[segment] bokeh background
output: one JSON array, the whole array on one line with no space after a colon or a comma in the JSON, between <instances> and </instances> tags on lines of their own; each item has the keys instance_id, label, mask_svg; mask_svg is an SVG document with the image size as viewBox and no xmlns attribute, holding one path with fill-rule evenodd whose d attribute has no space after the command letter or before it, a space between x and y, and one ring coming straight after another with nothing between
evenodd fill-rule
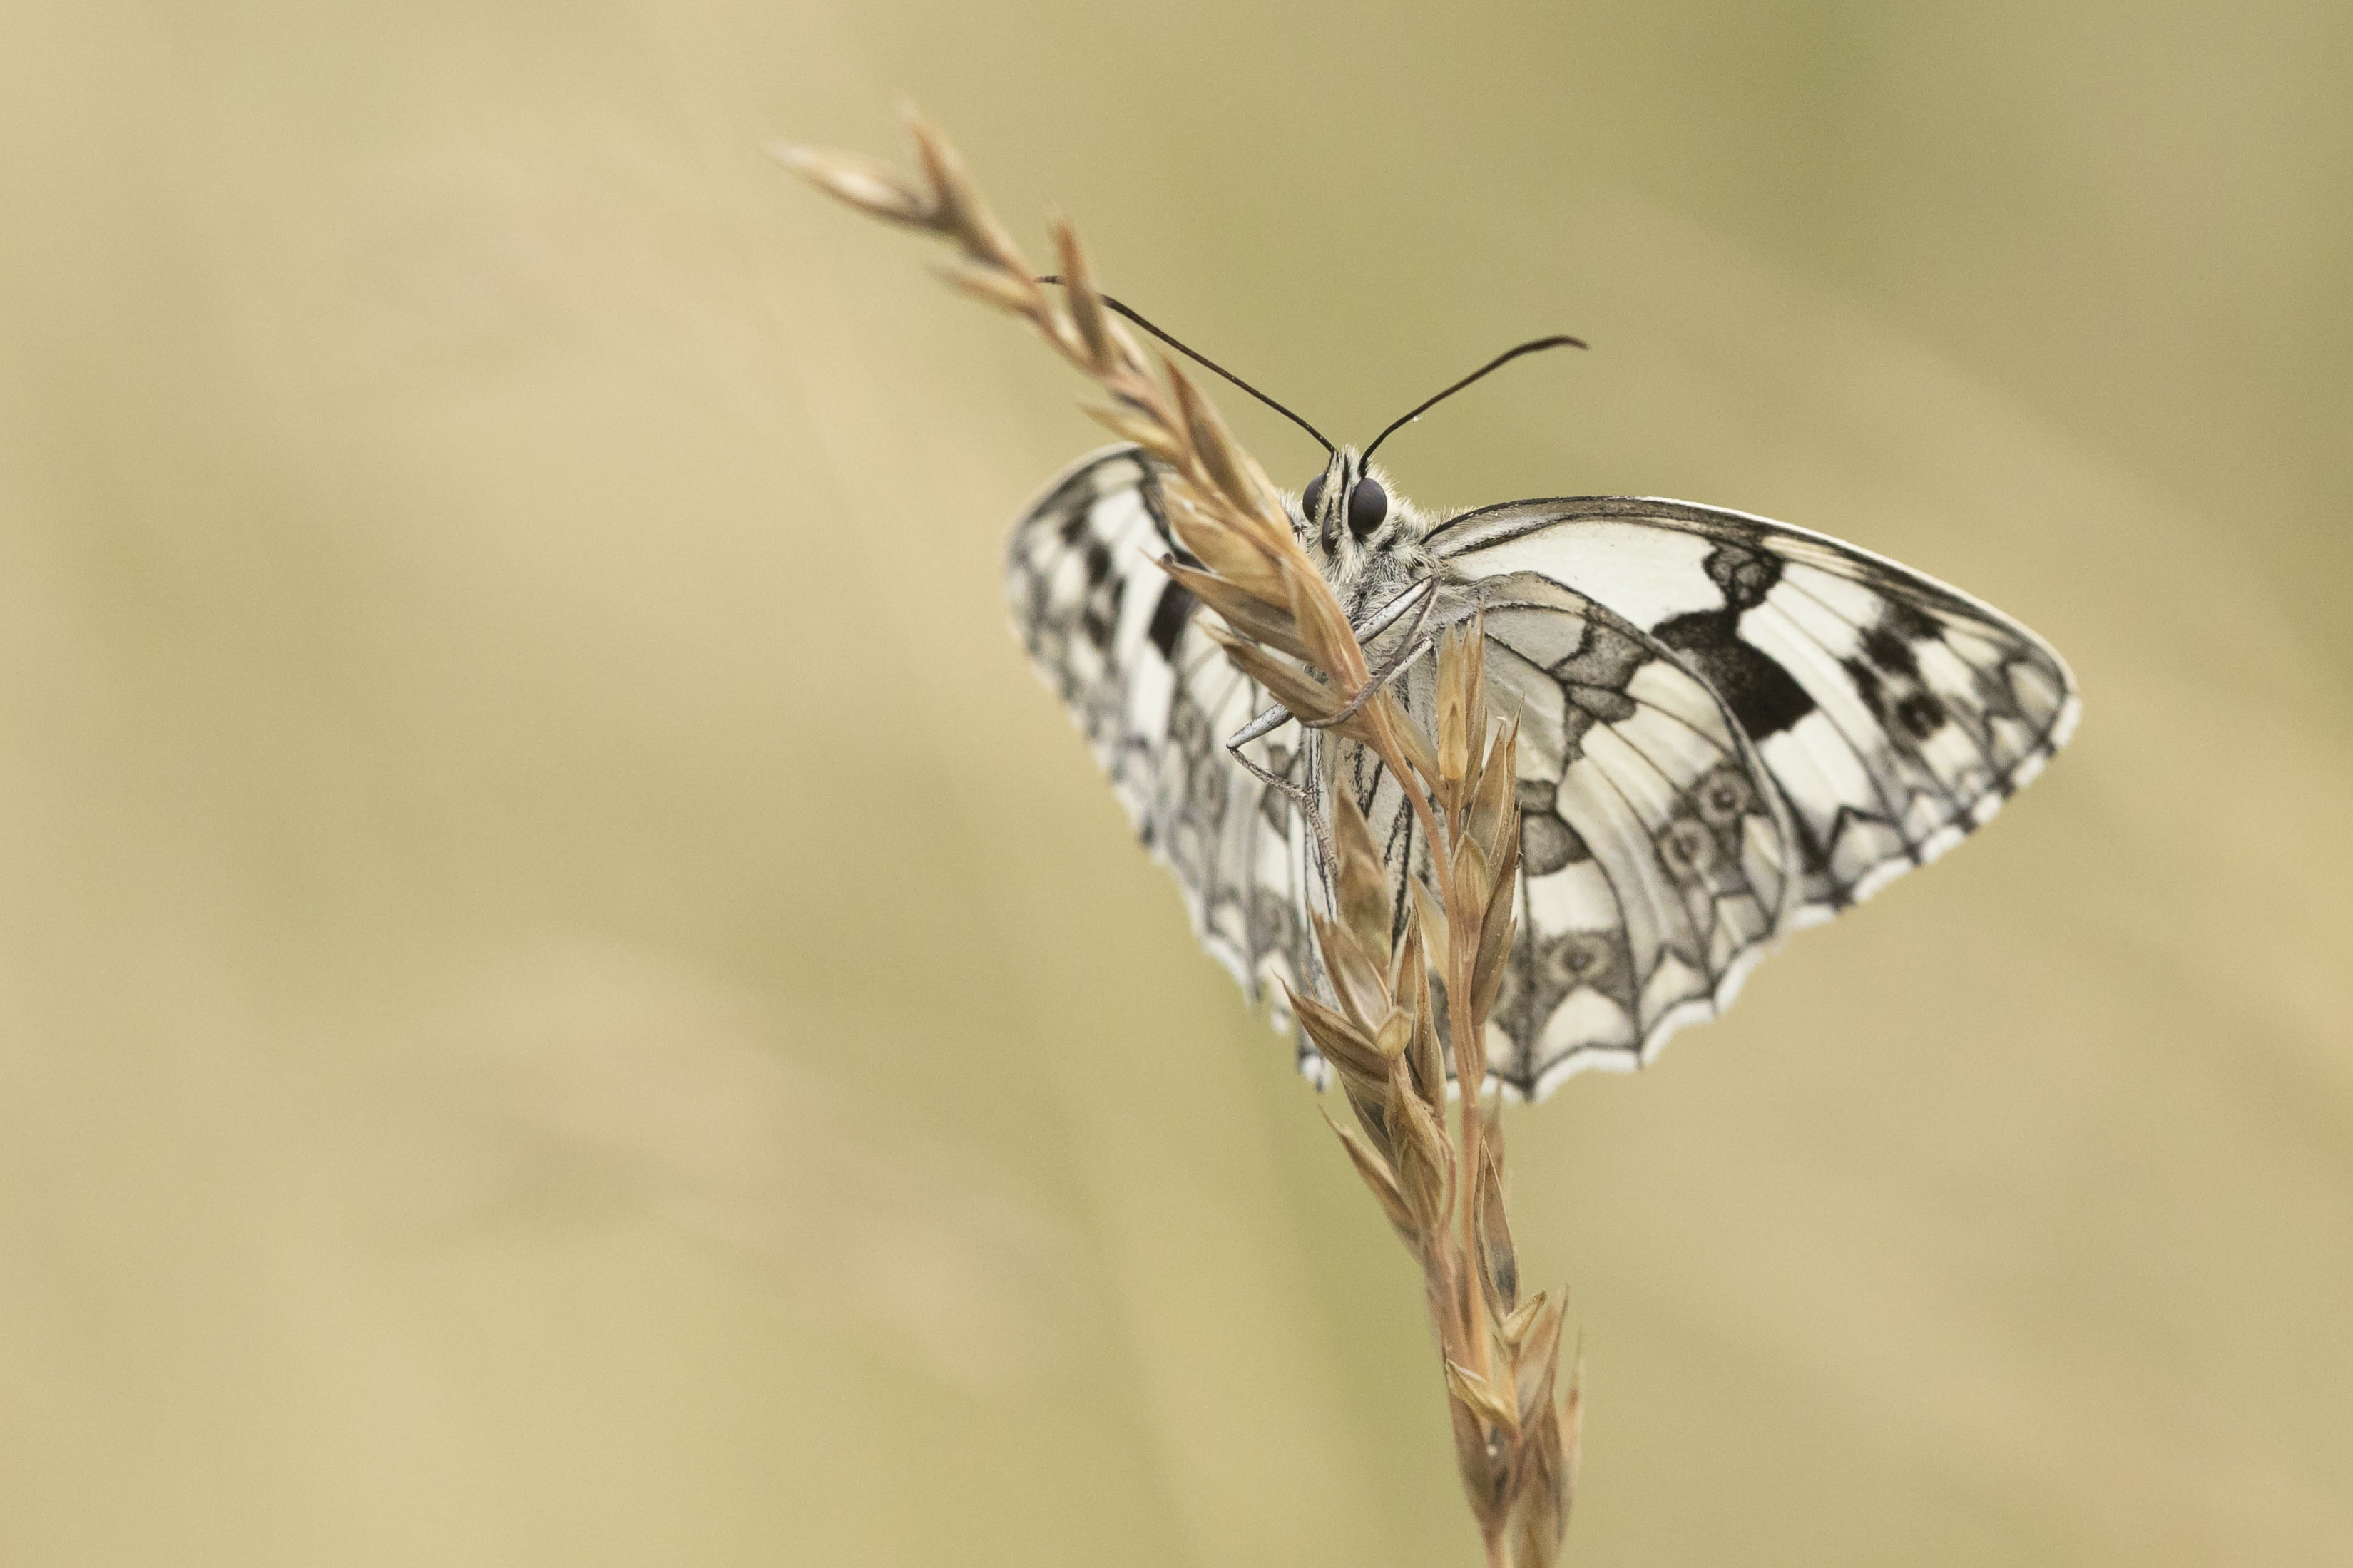
<instances>
[{"instance_id":1,"label":"bokeh background","mask_svg":"<svg viewBox=\"0 0 2353 1568\"><path fill-rule=\"evenodd\" d=\"M1264 1026L1248 1017L1003 626L998 539L1033 487L1100 438L1037 345L929 280L921 247L823 202L761 155L773 134L899 156L898 94L944 122L1027 243L1050 201L1079 217L1109 287L1354 439L1508 342L1571 330L1595 351L1518 365L1388 448L1401 485L1430 504L1619 490L1710 500L1825 529L1967 585L2050 636L2084 684L2081 738L1984 837L1765 965L1739 1006L1636 1079L1584 1079L1510 1121L1525 1268L1572 1288L1590 1400L1574 1563L2339 1564L2353 1560L2353 14L2333 0L1557 5L622 3L354 5L16 0L0 22L0 1563L18 1564L1473 1564L1415 1280ZM1229 397L1236 425L1293 484L1316 455L1282 422Z\"/></svg>"}]
</instances>

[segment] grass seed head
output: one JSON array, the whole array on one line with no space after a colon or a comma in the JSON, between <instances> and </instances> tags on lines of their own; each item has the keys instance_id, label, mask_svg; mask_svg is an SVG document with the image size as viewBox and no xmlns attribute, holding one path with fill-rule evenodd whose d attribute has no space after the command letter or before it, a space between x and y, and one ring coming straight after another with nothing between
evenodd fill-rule
<instances>
[{"instance_id":1,"label":"grass seed head","mask_svg":"<svg viewBox=\"0 0 2353 1568\"><path fill-rule=\"evenodd\" d=\"M1517 1264L1504 1212L1501 1133L1482 1108L1486 1026L1509 958L1519 857L1514 725L1491 741L1481 625L1452 627L1440 636L1434 721L1417 721L1391 691L1371 689L1371 665L1332 586L1307 553L1262 467L1231 435L1210 399L1166 355L1147 356L1106 304L1072 225L1057 216L1050 225L1063 288L1052 295L989 208L946 137L910 110L914 176L851 155L776 144L775 155L821 190L870 216L945 239L957 254L937 269L951 288L1022 319L1101 391L1085 411L1155 460L1171 531L1198 565L1160 563L1212 616L1198 623L1231 662L1303 722L1367 748L1401 792L1430 858L1430 880L1409 867L1406 907L1396 908L1389 870L1354 797L1338 788L1317 830L1333 866L1326 914L1308 911L1333 999L1292 994L1293 1016L1340 1079L1359 1130L1334 1129L1360 1176L1419 1264L1443 1359L1460 1472L1492 1563L1546 1568L1556 1560L1575 1472L1581 1404L1575 1384L1560 1409L1554 1400L1563 1308L1547 1295L1517 1303ZM1449 1136L1446 1065L1450 1049L1459 1058L1461 1135Z\"/></svg>"}]
</instances>

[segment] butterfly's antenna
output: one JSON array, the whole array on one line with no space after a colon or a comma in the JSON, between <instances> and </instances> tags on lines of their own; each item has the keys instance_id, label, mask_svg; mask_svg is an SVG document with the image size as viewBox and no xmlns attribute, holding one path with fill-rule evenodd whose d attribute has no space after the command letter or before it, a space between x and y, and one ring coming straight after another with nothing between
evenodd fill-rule
<instances>
[{"instance_id":1,"label":"butterfly's antenna","mask_svg":"<svg viewBox=\"0 0 2353 1568\"><path fill-rule=\"evenodd\" d=\"M1330 455L1335 449L1333 444L1304 419L1223 367L1164 331L1130 307L1107 295L1098 295L1106 307L1285 416L1315 438ZM1039 276L1038 282L1060 286L1063 282L1057 275Z\"/></svg>"},{"instance_id":2,"label":"butterfly's antenna","mask_svg":"<svg viewBox=\"0 0 2353 1568\"><path fill-rule=\"evenodd\" d=\"M1429 399L1386 427L1364 451L1363 459L1368 462L1374 450L1390 435L1449 396L1462 390L1513 360L1529 353L1563 346L1588 347L1582 340L1567 335L1555 335L1518 345Z\"/></svg>"}]
</instances>

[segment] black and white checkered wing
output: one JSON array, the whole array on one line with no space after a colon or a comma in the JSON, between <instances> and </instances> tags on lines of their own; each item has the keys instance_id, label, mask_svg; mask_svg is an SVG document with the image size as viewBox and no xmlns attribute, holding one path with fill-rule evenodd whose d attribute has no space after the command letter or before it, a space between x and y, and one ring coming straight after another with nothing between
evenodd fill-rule
<instances>
[{"instance_id":1,"label":"black and white checkered wing","mask_svg":"<svg viewBox=\"0 0 2353 1568\"><path fill-rule=\"evenodd\" d=\"M1266 705L1266 697L1194 625L1195 600L1154 563L1180 551L1166 524L1157 476L1141 452L1125 445L1093 453L1050 483L1015 524L1008 547L1007 587L1016 629L1041 676L1070 708L1145 847L1176 875L1204 946L1233 973L1254 1002L1272 979L1303 987L1314 973L1305 928L1311 833L1291 799L1237 763L1223 743ZM1279 778L1304 778L1295 728L1244 745L1252 763Z\"/></svg>"},{"instance_id":2,"label":"black and white checkered wing","mask_svg":"<svg viewBox=\"0 0 2353 1568\"><path fill-rule=\"evenodd\" d=\"M1713 766L1700 768L1707 745L1692 742L1677 794L1651 801L1576 782L1598 757L1595 731L1523 751L1525 941L1506 994L1519 1010L1505 1026L1532 1093L1582 1065L1630 1066L1648 1058L1674 1027L1719 1011L1746 966L1779 933L1825 920L1952 846L1991 816L2069 737L2079 711L2071 673L2046 643L1997 610L1915 572L1832 539L1743 514L1666 500L1588 498L1517 502L1459 515L1425 539L1447 576L1478 587L1490 603L1532 604L1546 587L1611 612L1619 626L1564 606L1552 625L1534 607L1491 618L1491 638L1512 655L1490 667L1525 701L1577 714L1615 682L1630 701L1641 683L1703 688L1738 739ZM1711 934L1694 929L1643 945L1638 910L1686 899L1693 877L1766 856L1779 835L1789 888L1761 931L1747 901ZM1655 723L1630 749L1646 753L1663 746ZM1626 726L1601 714L1599 730L1625 737ZM1719 976L1706 994L1683 974Z\"/></svg>"}]
</instances>

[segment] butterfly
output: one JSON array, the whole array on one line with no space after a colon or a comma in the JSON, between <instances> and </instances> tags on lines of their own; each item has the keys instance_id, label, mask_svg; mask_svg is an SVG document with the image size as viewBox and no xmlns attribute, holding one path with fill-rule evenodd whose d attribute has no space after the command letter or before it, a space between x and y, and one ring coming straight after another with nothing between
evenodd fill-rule
<instances>
[{"instance_id":1,"label":"butterfly","mask_svg":"<svg viewBox=\"0 0 2353 1568\"><path fill-rule=\"evenodd\" d=\"M1392 425L1363 450L1334 446L1292 412L1203 359L1324 442L1326 466L1284 504L1292 524L1409 712L1425 723L1434 703L1435 636L1475 617L1482 628L1491 712L1517 715L1522 854L1514 946L1487 1029L1490 1079L1506 1095L1535 1100L1577 1070L1643 1066L1676 1029L1723 1012L1755 963L1785 934L1830 919L1983 826L2069 740L2080 710L2073 677L2048 643L1991 606L1909 568L1825 535L1711 505L1619 496L1519 500L1437 515L1405 500L1369 458L1381 440L1441 399L1522 353L1577 342L1548 338L1509 352ZM1208 638L1194 596L1158 569L1165 559L1194 563L1171 531L1156 464L1135 446L1092 452L1046 486L1011 529L1005 581L1018 636L1080 726L1145 847L1176 874L1199 938L1255 1001L1271 995L1279 1026L1289 1026L1283 989L1328 997L1306 917L1332 910L1318 804L1347 789L1372 826L1401 909L1407 878L1428 871L1428 848L1397 784L1362 746L1296 724ZM1301 1068L1322 1082L1324 1065L1295 1029ZM1114 300L1106 302L1184 353L1200 357Z\"/></svg>"}]
</instances>

